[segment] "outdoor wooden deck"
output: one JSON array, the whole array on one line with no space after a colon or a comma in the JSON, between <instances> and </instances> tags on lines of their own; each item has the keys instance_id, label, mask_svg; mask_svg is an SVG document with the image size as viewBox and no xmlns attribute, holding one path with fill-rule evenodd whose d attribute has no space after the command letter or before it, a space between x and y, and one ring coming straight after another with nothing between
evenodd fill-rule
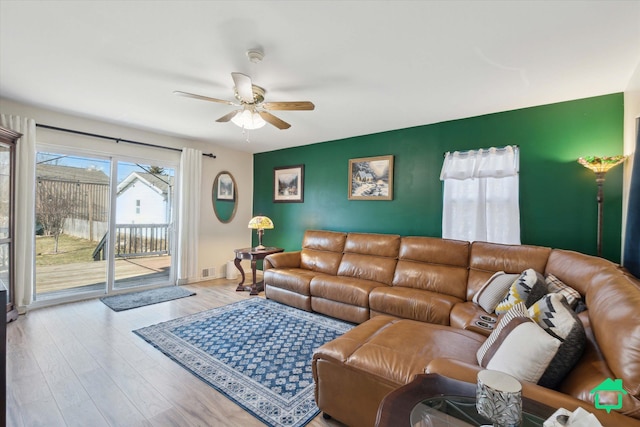
<instances>
[{"instance_id":1,"label":"outdoor wooden deck","mask_svg":"<svg viewBox=\"0 0 640 427\"><path fill-rule=\"evenodd\" d=\"M52 266L38 266L36 270L36 294L44 294L83 287L103 287L106 279L106 261L93 261L82 263L76 263ZM151 280L155 280L162 276L168 276L171 262L171 256L152 256L148 257L117 258L115 264L116 286L123 287L130 287L134 285L140 285Z\"/></svg>"}]
</instances>

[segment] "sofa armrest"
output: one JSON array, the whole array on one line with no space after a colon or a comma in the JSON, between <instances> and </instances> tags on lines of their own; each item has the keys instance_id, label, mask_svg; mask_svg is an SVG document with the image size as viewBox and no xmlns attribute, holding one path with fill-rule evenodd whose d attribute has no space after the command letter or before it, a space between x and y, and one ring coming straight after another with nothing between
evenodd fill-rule
<instances>
[{"instance_id":1,"label":"sofa armrest","mask_svg":"<svg viewBox=\"0 0 640 427\"><path fill-rule=\"evenodd\" d=\"M600 410L588 403L563 393L527 382L521 382L523 395L528 398L539 402L553 408L564 408L570 411L574 411L577 407L581 407L586 410L594 414L605 427L611 426L622 427L640 427L640 420L614 412L608 413L604 410ZM473 365L453 359L438 358L431 361L425 370L425 373L436 373L443 376L467 382L473 383L477 383L477 373L484 369L477 365Z\"/></svg>"},{"instance_id":2,"label":"sofa armrest","mask_svg":"<svg viewBox=\"0 0 640 427\"><path fill-rule=\"evenodd\" d=\"M497 322L497 316L488 313L475 303L469 301L455 304L450 313L450 326L458 328L468 330L484 335L488 337L496 326Z\"/></svg>"},{"instance_id":3,"label":"sofa armrest","mask_svg":"<svg viewBox=\"0 0 640 427\"><path fill-rule=\"evenodd\" d=\"M291 252L282 252L269 255L264 259L263 266L263 270L266 271L271 268L300 268L301 251L293 251Z\"/></svg>"}]
</instances>

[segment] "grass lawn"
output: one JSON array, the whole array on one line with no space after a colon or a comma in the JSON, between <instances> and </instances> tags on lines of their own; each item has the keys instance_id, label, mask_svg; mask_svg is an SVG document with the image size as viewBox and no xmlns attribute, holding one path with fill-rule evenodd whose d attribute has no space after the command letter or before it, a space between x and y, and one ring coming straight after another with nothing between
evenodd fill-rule
<instances>
[{"instance_id":1,"label":"grass lawn","mask_svg":"<svg viewBox=\"0 0 640 427\"><path fill-rule=\"evenodd\" d=\"M60 265L81 262L89 262L93 261L92 254L98 243L87 240L62 234L59 238L58 247L58 254L54 253L54 238L49 236L36 236L36 266L55 265Z\"/></svg>"}]
</instances>

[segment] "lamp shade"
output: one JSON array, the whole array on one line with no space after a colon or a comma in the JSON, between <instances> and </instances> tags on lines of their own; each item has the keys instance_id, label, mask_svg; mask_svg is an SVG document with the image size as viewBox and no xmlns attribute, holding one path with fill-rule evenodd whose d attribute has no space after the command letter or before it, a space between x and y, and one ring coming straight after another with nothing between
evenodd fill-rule
<instances>
[{"instance_id":1,"label":"lamp shade","mask_svg":"<svg viewBox=\"0 0 640 427\"><path fill-rule=\"evenodd\" d=\"M254 216L250 221L248 225L248 228L260 230L263 229L273 229L274 225L271 219L265 216Z\"/></svg>"},{"instance_id":2,"label":"lamp shade","mask_svg":"<svg viewBox=\"0 0 640 427\"><path fill-rule=\"evenodd\" d=\"M266 123L262 117L256 112L248 109L244 109L243 111L235 115L231 120L234 124L240 127L248 130L252 130L257 129L263 127Z\"/></svg>"},{"instance_id":3,"label":"lamp shade","mask_svg":"<svg viewBox=\"0 0 640 427\"><path fill-rule=\"evenodd\" d=\"M515 378L503 372L490 370L482 370L477 375L476 402L476 408L479 414L485 417L493 422L493 426L517 426L521 425L522 417L522 387L519 381Z\"/></svg>"},{"instance_id":4,"label":"lamp shade","mask_svg":"<svg viewBox=\"0 0 640 427\"><path fill-rule=\"evenodd\" d=\"M600 157L596 156L591 156L581 157L577 160L580 164L596 173L605 173L617 165L621 163L625 160L626 156L620 155L615 156L604 156Z\"/></svg>"}]
</instances>

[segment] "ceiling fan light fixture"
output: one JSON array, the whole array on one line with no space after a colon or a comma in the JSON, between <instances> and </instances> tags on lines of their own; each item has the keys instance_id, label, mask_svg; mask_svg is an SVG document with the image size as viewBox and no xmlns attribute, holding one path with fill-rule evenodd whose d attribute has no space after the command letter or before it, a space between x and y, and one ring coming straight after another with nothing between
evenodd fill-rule
<instances>
[{"instance_id":1,"label":"ceiling fan light fixture","mask_svg":"<svg viewBox=\"0 0 640 427\"><path fill-rule=\"evenodd\" d=\"M231 120L234 124L244 129L251 130L258 129L262 127L266 124L265 120L255 111L252 111L248 109L244 109L243 111L235 115Z\"/></svg>"}]
</instances>

